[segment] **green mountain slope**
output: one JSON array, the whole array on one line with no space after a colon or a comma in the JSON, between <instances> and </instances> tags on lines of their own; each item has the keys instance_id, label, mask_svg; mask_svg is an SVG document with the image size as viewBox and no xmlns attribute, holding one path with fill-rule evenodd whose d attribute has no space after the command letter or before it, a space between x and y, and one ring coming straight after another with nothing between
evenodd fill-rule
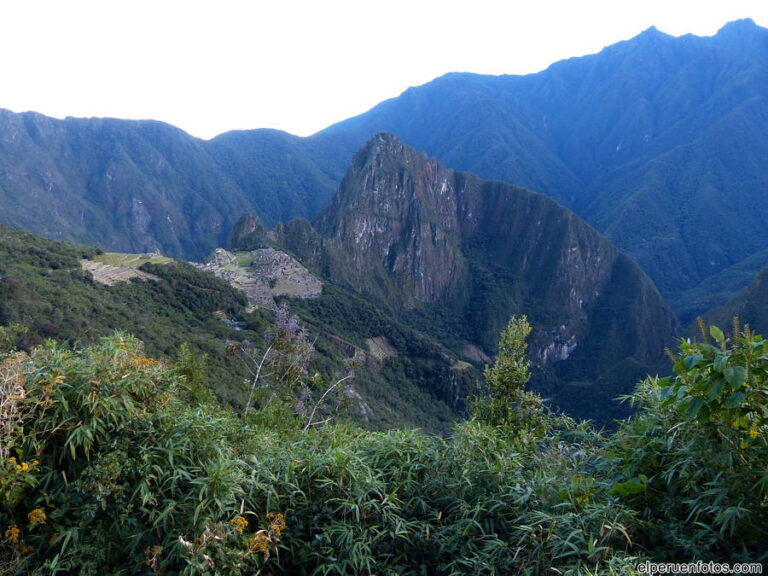
<instances>
[{"instance_id":1,"label":"green mountain slope","mask_svg":"<svg viewBox=\"0 0 768 576\"><path fill-rule=\"evenodd\" d=\"M201 141L173 127L159 122L106 119L76 119L56 120L32 113L18 114L0 110L0 222L44 236L99 245L111 250L126 252L160 251L175 257L199 260L226 241L226 236L238 215L251 210L271 225L290 217L311 215L328 200L335 186L310 156L310 140L271 131L256 131L249 134L248 145L241 145L235 133L209 142ZM323 160L323 150L313 153Z\"/></svg>"},{"instance_id":2,"label":"green mountain slope","mask_svg":"<svg viewBox=\"0 0 768 576\"><path fill-rule=\"evenodd\" d=\"M377 131L388 131L452 168L471 171L484 178L504 180L551 196L573 209L638 260L666 296L676 301L685 291L768 247L768 214L761 193L768 185L764 159L768 153L768 99L764 88L768 83L768 32L748 20L731 23L710 39L688 36L673 38L651 28L634 39L608 47L596 55L563 61L538 74L526 76L484 76L454 73L408 91L364 114L332 126L323 132L361 144ZM746 237L733 233L737 226L751 231Z\"/></svg>"},{"instance_id":3,"label":"green mountain slope","mask_svg":"<svg viewBox=\"0 0 768 576\"><path fill-rule=\"evenodd\" d=\"M702 316L707 324L713 324L721 326L730 326L734 317L738 317L742 325L749 324L756 333L765 333L768 329L768 267L764 267L747 287L743 289L725 304L709 311ZM688 332L694 333L696 328L692 325Z\"/></svg>"},{"instance_id":4,"label":"green mountain slope","mask_svg":"<svg viewBox=\"0 0 768 576\"><path fill-rule=\"evenodd\" d=\"M159 258L129 258L124 255L102 254L98 248L51 241L0 225L0 327L15 322L29 327L22 344L29 348L51 337L71 343L89 344L116 331L131 333L143 341L148 354L174 362L183 343L188 343L194 355L204 360L207 386L224 402L241 408L245 404L249 388L244 382L250 375L246 366L230 349L231 343L242 342L262 354L273 331L271 311L246 312L246 297L227 283L184 262ZM436 342L344 290L327 287L321 299L289 302L290 307L301 315L316 352L311 368L330 383L352 371L356 374L345 390L348 398L343 414L373 429L404 425L444 432L464 411L466 398L481 374ZM118 266L135 259L141 273L150 280L133 279L106 285L97 280L116 276L114 269L101 274L104 262ZM330 322L342 308L349 315L346 322ZM84 270L81 259L97 260L92 272Z\"/></svg>"},{"instance_id":5,"label":"green mountain slope","mask_svg":"<svg viewBox=\"0 0 768 576\"><path fill-rule=\"evenodd\" d=\"M225 402L242 402L244 370L226 358L224 340L240 335L217 316L241 314L246 302L244 296L225 283L182 262L175 261L163 264L145 263L140 270L152 275L156 280L119 282L110 286L94 281L92 274L83 269L81 258L98 258L99 249L52 241L0 226L0 326L16 321L30 328L24 340L27 346L36 345L48 337L71 342L89 343L118 331L132 333L145 342L147 353L170 360L177 358L181 344L187 342L196 355L208 355L208 384Z\"/></svg>"},{"instance_id":6,"label":"green mountain slope","mask_svg":"<svg viewBox=\"0 0 768 576\"><path fill-rule=\"evenodd\" d=\"M538 386L546 393L557 394L568 382L580 382L589 387L582 402L598 411L612 404L598 380L629 360L640 368L616 377L626 391L640 373L657 369L677 323L652 283L633 262L571 212L545 196L445 168L387 134L379 134L357 153L331 205L316 218L313 225L302 219L279 226L270 234L277 245L289 251L327 280L359 294L407 324L436 337L467 360L477 361L477 355L492 355L498 335L512 314L527 314L535 328L531 341L531 353L539 365ZM248 243L244 225L240 225L240 241ZM253 232L263 238L265 232L252 225Z\"/></svg>"}]
</instances>

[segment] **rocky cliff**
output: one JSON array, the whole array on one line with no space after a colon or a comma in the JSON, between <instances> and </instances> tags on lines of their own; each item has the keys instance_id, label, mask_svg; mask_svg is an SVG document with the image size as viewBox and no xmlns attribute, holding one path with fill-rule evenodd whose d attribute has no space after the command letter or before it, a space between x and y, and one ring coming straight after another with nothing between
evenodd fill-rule
<instances>
[{"instance_id":1,"label":"rocky cliff","mask_svg":"<svg viewBox=\"0 0 768 576\"><path fill-rule=\"evenodd\" d=\"M485 181L470 174L455 172L409 147L390 134L379 134L357 153L331 205L311 225L302 220L277 227L274 239L332 282L350 288L422 330L437 337L457 351L472 345L492 355L499 332L512 314L527 314L535 327L531 342L531 353L552 385L544 389L552 392L572 381L593 383L625 361L652 371L663 359L663 347L670 342L677 322L650 280L634 262L574 214L547 197L499 182Z\"/></svg>"}]
</instances>

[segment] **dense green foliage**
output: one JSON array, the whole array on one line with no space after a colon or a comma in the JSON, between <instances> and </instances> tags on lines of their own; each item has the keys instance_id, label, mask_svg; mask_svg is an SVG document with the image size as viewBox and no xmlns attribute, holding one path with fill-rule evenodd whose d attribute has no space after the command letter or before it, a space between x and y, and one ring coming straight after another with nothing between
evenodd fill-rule
<instances>
[{"instance_id":1,"label":"dense green foliage","mask_svg":"<svg viewBox=\"0 0 768 576\"><path fill-rule=\"evenodd\" d=\"M768 472L765 467L768 452L768 341L746 328L741 334L737 322L729 339L715 326L710 328L711 340L703 329L702 343L683 342L674 364L675 378L648 378L632 399L640 410L636 417L620 429L611 445L611 463L618 475L613 490L639 513L638 536L661 557L672 559L682 555L701 559L766 560L765 543L768 539Z\"/></svg>"},{"instance_id":2,"label":"dense green foliage","mask_svg":"<svg viewBox=\"0 0 768 576\"><path fill-rule=\"evenodd\" d=\"M517 430L531 430L539 433L547 427L542 416L543 411L541 399L536 393L525 390L530 378L530 361L527 355L527 339L532 329L526 317L513 316L500 336L496 361L491 365L487 365L484 372L485 387L484 394L477 398L473 406L473 415L479 420L495 426L511 427Z\"/></svg>"},{"instance_id":3,"label":"dense green foliage","mask_svg":"<svg viewBox=\"0 0 768 576\"><path fill-rule=\"evenodd\" d=\"M259 314L243 315L245 297L226 283L181 262L142 265L142 270L159 277L160 281L144 282L135 280L108 286L96 282L81 267L79 259L96 256L98 249L51 241L0 226L0 325L17 322L29 327L22 343L27 348L51 337L70 342L90 343L119 329L129 331L142 339L150 355L174 359L185 341L197 355L208 355L207 383L224 400L235 403L244 401L242 382L245 372L240 365L226 357L224 340L234 337L258 339L265 321ZM221 318L240 314L255 331L236 331Z\"/></svg>"},{"instance_id":4,"label":"dense green foliage","mask_svg":"<svg viewBox=\"0 0 768 576\"><path fill-rule=\"evenodd\" d=\"M193 402L187 380L175 369L146 357L138 340L119 334L79 351L48 342L30 354L6 352L0 364L0 457L0 568L8 574L400 574L541 574L551 570L571 575L633 574L638 560L757 561L763 553L767 515L765 475L768 343L750 332L729 340L714 328L715 343L682 344L674 380L647 380L632 399L642 404L640 414L608 438L539 409L540 429L494 426L478 421L465 422L444 438L415 431L368 432L336 424L302 431Z\"/></svg>"},{"instance_id":5,"label":"dense green foliage","mask_svg":"<svg viewBox=\"0 0 768 576\"><path fill-rule=\"evenodd\" d=\"M433 339L415 330L364 299L339 287L326 285L320 298L303 300L295 299L289 302L290 308L317 337L315 344L321 353L318 366L326 379L333 377L332 369L350 357L350 350L368 350L367 339L384 337L397 354L379 361L372 360L354 370L357 375L352 382L363 394L372 412L365 426L372 429L396 426L415 426L434 431L446 431L457 417L465 413L465 400L481 374L467 363L462 369L456 369L457 358ZM329 363L324 371L322 365Z\"/></svg>"}]
</instances>

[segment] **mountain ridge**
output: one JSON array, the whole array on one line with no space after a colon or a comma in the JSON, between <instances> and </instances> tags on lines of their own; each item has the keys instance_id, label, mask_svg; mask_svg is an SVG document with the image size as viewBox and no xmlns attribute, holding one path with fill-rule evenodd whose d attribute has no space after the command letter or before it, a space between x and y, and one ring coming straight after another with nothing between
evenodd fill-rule
<instances>
[{"instance_id":1,"label":"mountain ridge","mask_svg":"<svg viewBox=\"0 0 768 576\"><path fill-rule=\"evenodd\" d=\"M768 185L762 159L768 156L768 99L762 87L768 84L768 32L749 19L728 24L712 37L670 36L653 29L591 55L556 62L541 72L523 76L488 76L458 73L445 75L309 137L301 138L274 130L234 131L204 142L158 122L72 119L61 121L34 115L0 114L0 221L40 234L102 245L107 249L129 252L155 251L198 260L226 242L228 232L241 214L253 211L268 227L295 217L311 218L328 204L354 152L377 132L387 131L453 169L469 171L485 179L506 181L547 195L574 210L640 263L685 320L704 311L700 304L722 305L727 295L710 289L710 280L732 270L739 283L728 288L732 293L748 283L744 264L768 247L768 211L758 192ZM741 237L729 231L742 227L753 231Z\"/></svg>"},{"instance_id":2,"label":"mountain ridge","mask_svg":"<svg viewBox=\"0 0 768 576\"><path fill-rule=\"evenodd\" d=\"M663 361L663 347L670 343L677 323L654 286L637 265L573 213L550 198L496 181L484 181L471 174L454 172L387 133L376 135L357 153L331 204L312 221L293 220L265 233L278 247L292 253L299 261L327 281L357 293L413 327L438 339L470 362L475 358L465 351L471 348L492 356L498 335L512 314L527 314L535 328L530 342L530 354L541 368L537 383L542 391L554 394L570 381L598 382L602 375L630 359L637 367L622 385L628 391L639 372L656 370ZM601 385L594 385L595 406L606 406L612 397L599 399ZM239 230L252 229L261 241L266 237L261 226L241 224ZM238 241L253 245L245 233Z\"/></svg>"}]
</instances>

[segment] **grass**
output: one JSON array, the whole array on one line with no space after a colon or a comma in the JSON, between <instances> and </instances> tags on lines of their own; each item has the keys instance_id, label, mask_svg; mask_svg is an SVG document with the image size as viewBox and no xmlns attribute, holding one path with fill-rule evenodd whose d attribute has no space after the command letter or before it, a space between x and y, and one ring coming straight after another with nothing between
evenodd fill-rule
<instances>
[{"instance_id":1,"label":"grass","mask_svg":"<svg viewBox=\"0 0 768 576\"><path fill-rule=\"evenodd\" d=\"M107 252L92 258L93 261L98 262L112 266L119 267L138 268L144 264L148 263L159 264L164 264L173 261L172 258L161 256L157 254L147 254L149 253L137 254L121 253Z\"/></svg>"}]
</instances>

